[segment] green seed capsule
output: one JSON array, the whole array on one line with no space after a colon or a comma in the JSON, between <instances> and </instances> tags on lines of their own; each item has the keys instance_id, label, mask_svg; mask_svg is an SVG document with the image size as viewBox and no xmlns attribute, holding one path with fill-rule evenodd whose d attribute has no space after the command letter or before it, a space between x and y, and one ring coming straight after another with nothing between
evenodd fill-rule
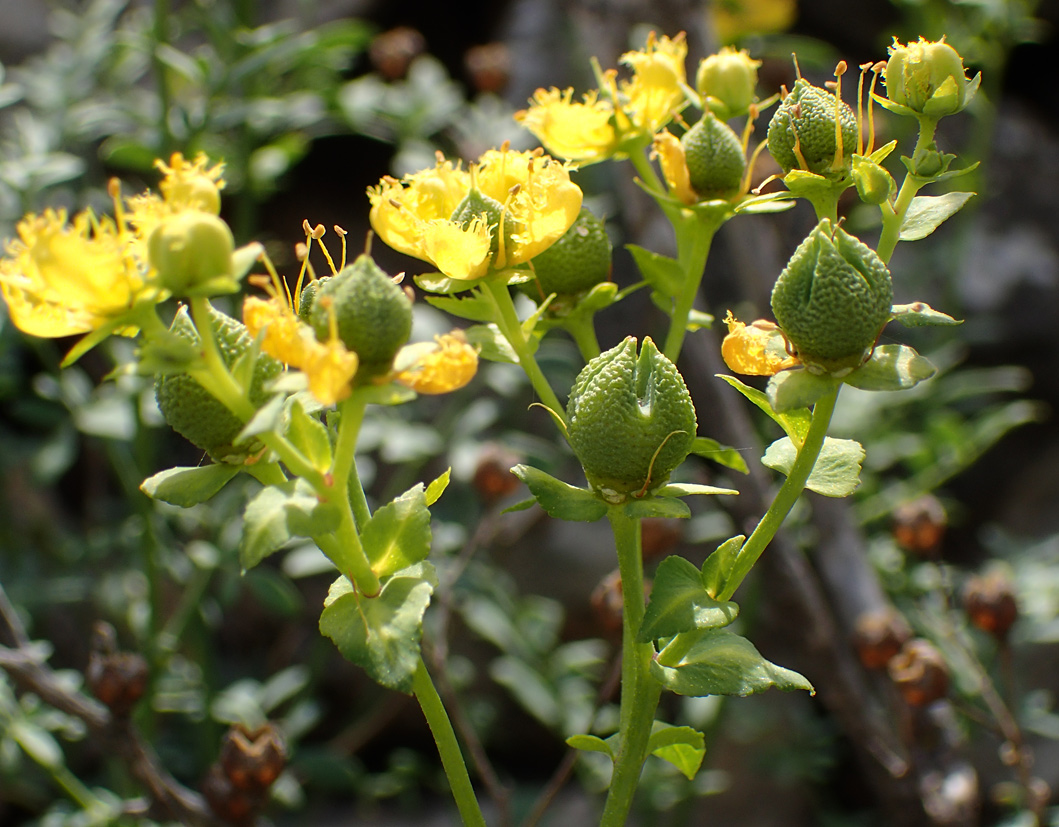
<instances>
[{"instance_id":1,"label":"green seed capsule","mask_svg":"<svg viewBox=\"0 0 1059 827\"><path fill-rule=\"evenodd\" d=\"M236 445L234 441L245 424L188 373L164 373L157 376L155 382L155 394L158 407L169 425L195 445L208 453L215 461L239 464L261 449L261 443L255 439ZM230 367L253 346L253 340L240 322L210 307L210 322L213 336L225 364ZM266 385L282 371L282 363L264 354L259 354L256 361L249 396L254 406L262 406L268 399ZM186 308L182 306L173 321L169 331L188 342L198 346L201 340Z\"/></svg>"},{"instance_id":2,"label":"green seed capsule","mask_svg":"<svg viewBox=\"0 0 1059 827\"><path fill-rule=\"evenodd\" d=\"M335 321L338 338L359 357L358 379L381 375L390 371L395 354L408 341L412 326L412 304L405 292L367 255L362 255L330 279L321 279L311 300L310 321L318 341L327 341L331 334L331 319Z\"/></svg>"},{"instance_id":3,"label":"green seed capsule","mask_svg":"<svg viewBox=\"0 0 1059 827\"><path fill-rule=\"evenodd\" d=\"M523 285L524 292L536 299L554 293L561 295L577 293L588 289L606 280L611 272L612 246L603 221L583 207L577 219L554 244L531 260L536 279Z\"/></svg>"},{"instance_id":4,"label":"green seed capsule","mask_svg":"<svg viewBox=\"0 0 1059 827\"><path fill-rule=\"evenodd\" d=\"M499 238L498 228L503 217L505 246L510 247L511 236L515 229L513 220L505 212L501 203L472 187L454 211L449 220L467 229L476 218L482 218L488 227L490 235L490 250L494 255L499 249Z\"/></svg>"},{"instance_id":5,"label":"green seed capsule","mask_svg":"<svg viewBox=\"0 0 1059 827\"><path fill-rule=\"evenodd\" d=\"M739 190L746 167L746 157L740 140L735 131L707 110L703 116L681 139L692 188L703 200L728 198Z\"/></svg>"},{"instance_id":6,"label":"green seed capsule","mask_svg":"<svg viewBox=\"0 0 1059 827\"><path fill-rule=\"evenodd\" d=\"M166 218L151 234L148 243L148 255L150 264L157 272L160 283L177 296L185 296L214 279L231 275L232 270L233 236L226 223L216 215L197 210L188 210Z\"/></svg>"},{"instance_id":7,"label":"green seed capsule","mask_svg":"<svg viewBox=\"0 0 1059 827\"><path fill-rule=\"evenodd\" d=\"M590 361L577 377L567 404L568 438L592 488L602 497L612 502L653 490L664 484L673 470L684 461L694 440L697 424L691 397L677 369L655 346L650 338L645 338L638 356L636 338L628 337L620 344Z\"/></svg>"},{"instance_id":8,"label":"green seed capsule","mask_svg":"<svg viewBox=\"0 0 1059 827\"><path fill-rule=\"evenodd\" d=\"M841 373L857 367L869 356L882 329L890 318L893 296L890 273L876 253L853 236L823 219L796 250L774 286L771 302L776 321L802 362L813 369L831 373Z\"/></svg>"},{"instance_id":9,"label":"green seed capsule","mask_svg":"<svg viewBox=\"0 0 1059 827\"><path fill-rule=\"evenodd\" d=\"M839 147L836 142L836 100L834 95L799 78L793 89L781 103L769 124L767 142L769 151L785 173L798 168L833 179L841 178L849 172L851 155L858 149L858 130L855 113L843 102L837 103L841 126L842 154L840 165L836 168L835 163Z\"/></svg>"}]
</instances>

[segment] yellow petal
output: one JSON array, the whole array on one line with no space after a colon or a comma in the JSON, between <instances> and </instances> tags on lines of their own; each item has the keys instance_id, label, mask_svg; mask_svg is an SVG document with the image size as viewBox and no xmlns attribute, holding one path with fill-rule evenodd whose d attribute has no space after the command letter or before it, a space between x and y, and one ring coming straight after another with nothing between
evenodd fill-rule
<instances>
[{"instance_id":1,"label":"yellow petal","mask_svg":"<svg viewBox=\"0 0 1059 827\"><path fill-rule=\"evenodd\" d=\"M634 70L633 79L621 85L621 92L626 102L623 107L635 126L644 132L653 133L662 127L683 104L686 98L682 86L686 81L685 61L687 52L687 46L683 33L672 39L664 36L657 40L652 32L644 49L624 54L620 61Z\"/></svg>"},{"instance_id":2,"label":"yellow petal","mask_svg":"<svg viewBox=\"0 0 1059 827\"><path fill-rule=\"evenodd\" d=\"M463 387L470 382L476 374L478 359L476 349L467 343L462 334L454 333L435 337L435 342L406 346L398 358L402 362L412 361L411 366L397 374L397 381L421 394L431 395L450 392Z\"/></svg>"},{"instance_id":3,"label":"yellow petal","mask_svg":"<svg viewBox=\"0 0 1059 827\"><path fill-rule=\"evenodd\" d=\"M759 320L747 325L735 319L730 311L724 320L728 327L728 333L722 342L722 357L730 369L739 374L770 376L798 364L797 360L787 354L784 337L775 324L764 320Z\"/></svg>"},{"instance_id":4,"label":"yellow petal","mask_svg":"<svg viewBox=\"0 0 1059 827\"><path fill-rule=\"evenodd\" d=\"M301 368L307 377L310 393L324 405L331 405L349 397L352 391L351 383L358 369L359 361L356 354L344 348L340 342L335 341L325 344L318 343L308 350Z\"/></svg>"},{"instance_id":5,"label":"yellow petal","mask_svg":"<svg viewBox=\"0 0 1059 827\"><path fill-rule=\"evenodd\" d=\"M491 256L491 239L489 229L482 220L476 219L465 229L452 222L437 220L423 224L420 256L434 264L440 272L451 278L461 280L472 280L480 278L488 272Z\"/></svg>"},{"instance_id":6,"label":"yellow petal","mask_svg":"<svg viewBox=\"0 0 1059 827\"><path fill-rule=\"evenodd\" d=\"M653 145L654 151L660 162L663 174L672 195L684 203L689 204L695 203L699 198L692 188L690 182L690 176L683 147L678 139L668 131L662 131L655 136Z\"/></svg>"},{"instance_id":7,"label":"yellow petal","mask_svg":"<svg viewBox=\"0 0 1059 827\"><path fill-rule=\"evenodd\" d=\"M599 100L596 89L584 95L582 102L572 102L573 90L539 89L535 92L529 109L517 112L514 118L536 136L552 155L563 159L585 163L596 163L612 156L618 143L612 122L613 108L609 102Z\"/></svg>"}]
</instances>

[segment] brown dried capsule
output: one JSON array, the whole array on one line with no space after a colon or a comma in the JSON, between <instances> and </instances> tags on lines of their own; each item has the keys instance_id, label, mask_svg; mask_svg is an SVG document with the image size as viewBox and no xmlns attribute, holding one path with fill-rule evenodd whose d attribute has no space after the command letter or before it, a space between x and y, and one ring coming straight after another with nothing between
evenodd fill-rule
<instances>
[{"instance_id":1,"label":"brown dried capsule","mask_svg":"<svg viewBox=\"0 0 1059 827\"><path fill-rule=\"evenodd\" d=\"M948 690L949 680L949 669L941 654L933 644L924 639L916 638L907 642L900 651L888 664L888 672L907 704L912 707L924 707L945 696Z\"/></svg>"},{"instance_id":2,"label":"brown dried capsule","mask_svg":"<svg viewBox=\"0 0 1059 827\"><path fill-rule=\"evenodd\" d=\"M201 792L215 815L225 823L239 827L252 824L256 815L262 804L262 796L257 792L249 792L237 789L226 776L220 764L213 764L201 785Z\"/></svg>"},{"instance_id":3,"label":"brown dried capsule","mask_svg":"<svg viewBox=\"0 0 1059 827\"><path fill-rule=\"evenodd\" d=\"M404 25L382 33L374 38L369 48L369 58L376 71L387 80L399 80L405 77L412 61L426 50L426 41L423 35L416 29Z\"/></svg>"},{"instance_id":4,"label":"brown dried capsule","mask_svg":"<svg viewBox=\"0 0 1059 827\"><path fill-rule=\"evenodd\" d=\"M509 81L511 62L510 51L506 45L500 41L471 47L464 55L464 64L473 86L478 92L496 94L501 93Z\"/></svg>"},{"instance_id":5,"label":"brown dried capsule","mask_svg":"<svg viewBox=\"0 0 1059 827\"><path fill-rule=\"evenodd\" d=\"M938 499L930 495L926 495L914 501L901 505L895 510L893 518L893 535L897 543L908 552L925 557L934 557L938 555L947 524L947 516L944 508Z\"/></svg>"},{"instance_id":6,"label":"brown dried capsule","mask_svg":"<svg viewBox=\"0 0 1059 827\"><path fill-rule=\"evenodd\" d=\"M520 461L518 456L502 447L494 444L486 444L479 456L472 481L474 487L478 494L486 504L492 504L517 490L520 484L519 479L512 474L510 469Z\"/></svg>"},{"instance_id":7,"label":"brown dried capsule","mask_svg":"<svg viewBox=\"0 0 1059 827\"><path fill-rule=\"evenodd\" d=\"M127 717L146 689L149 673L146 661L142 656L136 653L116 651L116 635L112 626L105 623L97 623L93 633L92 649L85 673L86 683L92 694L111 710L116 717Z\"/></svg>"},{"instance_id":8,"label":"brown dried capsule","mask_svg":"<svg viewBox=\"0 0 1059 827\"><path fill-rule=\"evenodd\" d=\"M975 626L1000 640L1005 638L1018 617L1018 607L1012 584L1006 575L999 571L993 571L987 574L973 577L966 582L962 595L963 606L971 623Z\"/></svg>"},{"instance_id":9,"label":"brown dried capsule","mask_svg":"<svg viewBox=\"0 0 1059 827\"><path fill-rule=\"evenodd\" d=\"M286 765L287 753L285 744L278 730L270 723L251 731L240 725L232 726L225 736L218 762L234 788L244 791L263 792L276 780Z\"/></svg>"},{"instance_id":10,"label":"brown dried capsule","mask_svg":"<svg viewBox=\"0 0 1059 827\"><path fill-rule=\"evenodd\" d=\"M854 644L862 664L868 669L883 669L900 651L902 647L912 636L912 631L902 615L893 608L888 608L862 614L857 618L854 636Z\"/></svg>"},{"instance_id":11,"label":"brown dried capsule","mask_svg":"<svg viewBox=\"0 0 1059 827\"><path fill-rule=\"evenodd\" d=\"M619 572L615 570L603 578L592 591L590 601L593 610L602 627L608 632L615 632L621 629L623 612L622 583Z\"/></svg>"},{"instance_id":12,"label":"brown dried capsule","mask_svg":"<svg viewBox=\"0 0 1059 827\"><path fill-rule=\"evenodd\" d=\"M684 521L673 518L646 518L641 521L641 534L642 556L645 561L658 557L669 552L682 540L684 532Z\"/></svg>"}]
</instances>

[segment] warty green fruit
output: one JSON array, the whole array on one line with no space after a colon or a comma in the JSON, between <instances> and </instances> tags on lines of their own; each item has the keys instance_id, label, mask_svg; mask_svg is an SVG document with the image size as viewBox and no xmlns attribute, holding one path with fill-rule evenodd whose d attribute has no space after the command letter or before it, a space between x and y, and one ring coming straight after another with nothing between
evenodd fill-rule
<instances>
[{"instance_id":1,"label":"warty green fruit","mask_svg":"<svg viewBox=\"0 0 1059 827\"><path fill-rule=\"evenodd\" d=\"M741 141L734 131L711 112L707 111L703 116L681 139L692 188L704 200L730 197L739 190L746 167L746 158Z\"/></svg>"},{"instance_id":2,"label":"warty green fruit","mask_svg":"<svg viewBox=\"0 0 1059 827\"><path fill-rule=\"evenodd\" d=\"M767 136L767 149L785 173L799 168L834 180L848 174L851 156L857 151L859 133L855 114L846 103L838 101L838 113L841 125L842 149L842 163L836 168L835 163L838 146L836 140L836 99L834 95L800 77L793 89L781 103L770 121ZM796 146L805 162L803 167L796 152Z\"/></svg>"},{"instance_id":3,"label":"warty green fruit","mask_svg":"<svg viewBox=\"0 0 1059 827\"><path fill-rule=\"evenodd\" d=\"M603 221L583 207L578 217L568 230L555 243L532 259L535 281L526 282L523 291L537 300L553 293L567 295L587 290L607 279L611 271L612 246Z\"/></svg>"},{"instance_id":4,"label":"warty green fruit","mask_svg":"<svg viewBox=\"0 0 1059 827\"><path fill-rule=\"evenodd\" d=\"M592 489L609 502L620 502L629 496L650 492L664 484L673 470L684 461L694 440L697 426L694 407L685 383L673 363L659 352L650 338L644 339L638 356L636 338L628 337L622 343L591 360L576 379L567 404L568 426L567 437Z\"/></svg>"}]
</instances>

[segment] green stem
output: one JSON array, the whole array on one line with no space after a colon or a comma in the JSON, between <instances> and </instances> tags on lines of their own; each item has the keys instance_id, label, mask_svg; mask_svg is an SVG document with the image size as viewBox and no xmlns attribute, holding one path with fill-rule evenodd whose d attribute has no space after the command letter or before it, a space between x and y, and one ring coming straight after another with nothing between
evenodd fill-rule
<instances>
[{"instance_id":1,"label":"green stem","mask_svg":"<svg viewBox=\"0 0 1059 827\"><path fill-rule=\"evenodd\" d=\"M724 587L717 599L722 601L730 599L779 529L803 490L823 446L841 385L837 385L814 405L811 425L789 473L772 503L738 553Z\"/></svg>"},{"instance_id":2,"label":"green stem","mask_svg":"<svg viewBox=\"0 0 1059 827\"><path fill-rule=\"evenodd\" d=\"M573 339L578 347L581 356L586 363L600 354L601 350L598 341L591 315L580 315L574 318L569 318L564 321L563 327Z\"/></svg>"},{"instance_id":3,"label":"green stem","mask_svg":"<svg viewBox=\"0 0 1059 827\"><path fill-rule=\"evenodd\" d=\"M699 292L714 235L727 216L723 214L695 212L678 223L674 222L678 248L678 262L684 271L684 277L681 292L676 301L664 347L664 354L673 364L678 360L687 331L688 319Z\"/></svg>"},{"instance_id":4,"label":"green stem","mask_svg":"<svg viewBox=\"0 0 1059 827\"><path fill-rule=\"evenodd\" d=\"M630 151L629 155L629 159L643 183L652 191L661 194L665 193L666 189L654 169L649 160L643 151Z\"/></svg>"},{"instance_id":5,"label":"green stem","mask_svg":"<svg viewBox=\"0 0 1059 827\"><path fill-rule=\"evenodd\" d=\"M620 711L620 741L614 761L614 770L601 821L601 827L619 827L625 823L633 801L647 751L655 713L661 692L661 685L650 675L650 666L655 653L652 643L638 643L637 637L645 612L645 607L640 520L626 515L621 505L608 509L608 518L612 527L618 559L623 601L622 680Z\"/></svg>"},{"instance_id":6,"label":"green stem","mask_svg":"<svg viewBox=\"0 0 1059 827\"><path fill-rule=\"evenodd\" d=\"M893 206L886 203L882 204L882 230L876 252L884 263L888 263L900 238L900 232L906 213L918 191L927 181L907 171ZM921 151L926 151L932 142L937 122L929 120L921 119L919 132L913 158Z\"/></svg>"},{"instance_id":7,"label":"green stem","mask_svg":"<svg viewBox=\"0 0 1059 827\"><path fill-rule=\"evenodd\" d=\"M354 390L353 395L340 405L340 416L332 472L334 484L350 502L357 528L361 531L370 518L370 511L359 476L355 456L356 443L366 410L366 402L363 395Z\"/></svg>"},{"instance_id":8,"label":"green stem","mask_svg":"<svg viewBox=\"0 0 1059 827\"><path fill-rule=\"evenodd\" d=\"M495 311L495 321L498 327L516 353L520 365L530 380L533 387L542 402L562 421L566 423L565 409L554 392L540 368L524 335L507 285L494 279L486 279L483 283L486 295L490 297Z\"/></svg>"},{"instance_id":9,"label":"green stem","mask_svg":"<svg viewBox=\"0 0 1059 827\"><path fill-rule=\"evenodd\" d=\"M474 792L459 744L445 708L421 658L413 680L413 691L421 707L437 746L456 804L465 827L485 827L486 823Z\"/></svg>"}]
</instances>

